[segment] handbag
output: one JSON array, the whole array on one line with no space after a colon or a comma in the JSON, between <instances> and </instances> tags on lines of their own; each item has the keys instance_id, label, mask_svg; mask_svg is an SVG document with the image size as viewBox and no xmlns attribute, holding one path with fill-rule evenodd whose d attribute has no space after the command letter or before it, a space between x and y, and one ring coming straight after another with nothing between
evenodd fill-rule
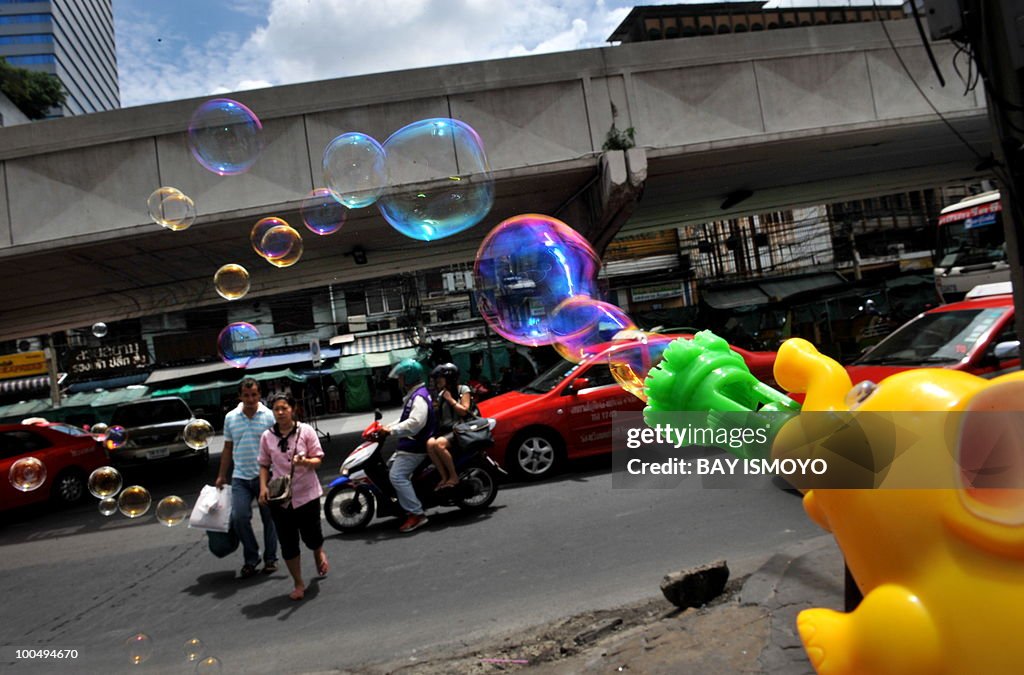
<instances>
[{"instance_id":1,"label":"handbag","mask_svg":"<svg viewBox=\"0 0 1024 675\"><path fill-rule=\"evenodd\" d=\"M281 476L273 478L267 484L269 502L285 502L291 498L292 488L292 482L294 474L294 461L292 461L290 474L287 476ZM298 423L293 430L279 441L282 450L287 447L287 439L298 431Z\"/></svg>"},{"instance_id":2,"label":"handbag","mask_svg":"<svg viewBox=\"0 0 1024 675\"><path fill-rule=\"evenodd\" d=\"M478 444L485 444L489 445L493 444L493 437L488 418L474 417L455 424L452 428L455 440L459 446L465 449Z\"/></svg>"},{"instance_id":3,"label":"handbag","mask_svg":"<svg viewBox=\"0 0 1024 675\"><path fill-rule=\"evenodd\" d=\"M231 503L231 485L226 485L220 489L212 485L206 485L202 489L189 518L189 527L224 533L228 532L230 527Z\"/></svg>"}]
</instances>

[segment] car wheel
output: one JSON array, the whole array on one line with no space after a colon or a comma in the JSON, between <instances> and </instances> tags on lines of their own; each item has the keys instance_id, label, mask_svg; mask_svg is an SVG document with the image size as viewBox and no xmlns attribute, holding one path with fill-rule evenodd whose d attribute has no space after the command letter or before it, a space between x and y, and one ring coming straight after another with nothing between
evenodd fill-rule
<instances>
[{"instance_id":1,"label":"car wheel","mask_svg":"<svg viewBox=\"0 0 1024 675\"><path fill-rule=\"evenodd\" d=\"M516 438L509 446L509 467L516 476L527 480L540 480L554 474L561 462L561 442L552 432L537 430L527 432Z\"/></svg>"},{"instance_id":2,"label":"car wheel","mask_svg":"<svg viewBox=\"0 0 1024 675\"><path fill-rule=\"evenodd\" d=\"M54 480L52 491L52 498L57 502L61 504L68 505L74 504L80 501L84 498L86 491L86 480L84 474L77 470L73 469L62 471Z\"/></svg>"}]
</instances>

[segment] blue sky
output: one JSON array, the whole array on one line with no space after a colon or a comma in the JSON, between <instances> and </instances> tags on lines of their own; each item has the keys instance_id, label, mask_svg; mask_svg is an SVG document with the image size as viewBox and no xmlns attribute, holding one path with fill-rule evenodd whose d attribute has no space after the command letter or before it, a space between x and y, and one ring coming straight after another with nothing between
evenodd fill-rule
<instances>
[{"instance_id":1,"label":"blue sky","mask_svg":"<svg viewBox=\"0 0 1024 675\"><path fill-rule=\"evenodd\" d=\"M635 4L673 4L662 0L648 0L636 3L619 0L113 0L122 103L123 107L278 85L427 66L599 46ZM770 6L847 5L850 0L774 0ZM901 4L894 0L878 0L879 5Z\"/></svg>"}]
</instances>

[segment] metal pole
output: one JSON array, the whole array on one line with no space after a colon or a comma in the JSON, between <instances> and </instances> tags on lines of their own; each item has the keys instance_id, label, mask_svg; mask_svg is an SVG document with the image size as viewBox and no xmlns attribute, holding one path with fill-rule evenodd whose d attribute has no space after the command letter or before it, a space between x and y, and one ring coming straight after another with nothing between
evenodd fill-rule
<instances>
[{"instance_id":1,"label":"metal pole","mask_svg":"<svg viewBox=\"0 0 1024 675\"><path fill-rule=\"evenodd\" d=\"M61 399L60 394L58 378L58 366L57 362L56 349L54 345L53 335L49 334L47 340L48 344L45 351L47 359L48 372L50 381L50 388L51 404L53 408L59 408Z\"/></svg>"}]
</instances>

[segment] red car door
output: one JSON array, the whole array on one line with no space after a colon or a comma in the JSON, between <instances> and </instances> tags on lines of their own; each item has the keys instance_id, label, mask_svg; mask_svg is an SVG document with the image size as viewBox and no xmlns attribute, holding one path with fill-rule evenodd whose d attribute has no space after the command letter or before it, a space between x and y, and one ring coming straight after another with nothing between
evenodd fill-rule
<instances>
[{"instance_id":1,"label":"red car door","mask_svg":"<svg viewBox=\"0 0 1024 675\"><path fill-rule=\"evenodd\" d=\"M594 362L574 373L569 384L562 392L565 427L561 432L568 444L569 457L576 457L611 452L612 411L641 411L645 403L624 390L613 377L606 362ZM573 381L578 381L583 377L586 381L578 391L571 386Z\"/></svg>"}]
</instances>

